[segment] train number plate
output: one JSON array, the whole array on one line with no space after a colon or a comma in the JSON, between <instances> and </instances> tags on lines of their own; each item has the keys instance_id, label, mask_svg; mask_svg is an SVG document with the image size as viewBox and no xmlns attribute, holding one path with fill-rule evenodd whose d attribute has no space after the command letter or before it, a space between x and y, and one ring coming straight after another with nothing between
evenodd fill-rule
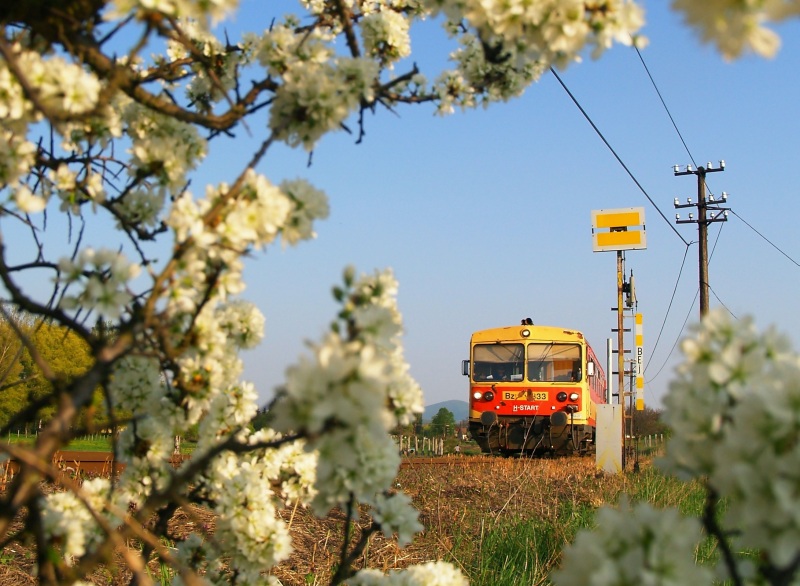
<instances>
[{"instance_id":1,"label":"train number plate","mask_svg":"<svg viewBox=\"0 0 800 586\"><path fill-rule=\"evenodd\" d=\"M549 395L547 391L503 391L503 400L510 401L520 400L531 401L549 401Z\"/></svg>"}]
</instances>

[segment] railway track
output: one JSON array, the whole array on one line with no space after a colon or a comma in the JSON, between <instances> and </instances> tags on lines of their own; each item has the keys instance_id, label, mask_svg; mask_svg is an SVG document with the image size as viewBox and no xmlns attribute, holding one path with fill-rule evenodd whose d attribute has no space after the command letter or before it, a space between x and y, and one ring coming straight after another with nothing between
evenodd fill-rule
<instances>
[{"instance_id":1,"label":"railway track","mask_svg":"<svg viewBox=\"0 0 800 586\"><path fill-rule=\"evenodd\" d=\"M474 456L462 455L454 456L449 456L427 457L424 456L416 457L403 457L401 461L401 469L426 466L449 466L458 467L466 464L495 463L498 461L498 457L493 457L480 455Z\"/></svg>"},{"instance_id":2,"label":"railway track","mask_svg":"<svg viewBox=\"0 0 800 586\"><path fill-rule=\"evenodd\" d=\"M111 452L85 451L67 451L57 451L52 461L63 475L73 478L81 477L88 478L117 474L125 468L124 464L113 461ZM404 456L401 461L401 468L409 468L431 466L451 466L455 467L466 464L476 464L497 462L497 457L456 455L435 457L419 456L410 457ZM12 477L19 469L19 465L12 460L5 465L0 467L0 484L5 470L5 477ZM190 454L173 455L172 464L176 467L185 460L190 458Z\"/></svg>"},{"instance_id":3,"label":"railway track","mask_svg":"<svg viewBox=\"0 0 800 586\"><path fill-rule=\"evenodd\" d=\"M87 451L65 451L56 451L52 461L62 475L73 478L91 478L101 476L109 476L113 473L117 474L125 468L124 463L114 462L111 452ZM12 477L19 471L19 465L15 460L11 460L0 466L0 484L4 484L4 478ZM173 465L177 467L181 462L191 457L187 454L173 455L171 460Z\"/></svg>"}]
</instances>

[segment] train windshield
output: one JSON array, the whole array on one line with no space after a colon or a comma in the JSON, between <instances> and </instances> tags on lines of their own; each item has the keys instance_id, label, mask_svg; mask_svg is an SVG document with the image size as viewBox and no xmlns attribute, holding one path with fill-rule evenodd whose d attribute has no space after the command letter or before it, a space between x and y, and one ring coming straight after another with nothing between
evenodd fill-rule
<instances>
[{"instance_id":1,"label":"train windshield","mask_svg":"<svg viewBox=\"0 0 800 586\"><path fill-rule=\"evenodd\" d=\"M581 359L581 346L576 344L542 343L530 343L527 348L527 380L532 381L542 381L553 382L557 381L578 382L582 380Z\"/></svg>"},{"instance_id":2,"label":"train windshield","mask_svg":"<svg viewBox=\"0 0 800 586\"><path fill-rule=\"evenodd\" d=\"M475 344L473 351L473 381L495 381L499 380L512 381L522 381L524 377L524 344L516 343L505 344L499 343L490 344Z\"/></svg>"}]
</instances>

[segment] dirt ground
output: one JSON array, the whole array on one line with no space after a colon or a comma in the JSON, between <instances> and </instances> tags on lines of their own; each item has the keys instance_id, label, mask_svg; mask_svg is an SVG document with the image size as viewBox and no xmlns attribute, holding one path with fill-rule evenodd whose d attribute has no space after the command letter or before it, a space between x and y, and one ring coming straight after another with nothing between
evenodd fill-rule
<instances>
[{"instance_id":1,"label":"dirt ground","mask_svg":"<svg viewBox=\"0 0 800 586\"><path fill-rule=\"evenodd\" d=\"M444 465L409 465L401 469L396 486L410 495L420 513L420 520L426 528L411 544L402 549L381 534L374 535L356 565L387 570L439 559L460 564L452 552L455 538L473 535L477 540L486 523L494 523L506 516L517 518L547 518L556 514L554 503L565 503L599 505L625 487L625 475L603 475L597 473L592 459L578 458L521 461L498 459L490 462L472 463L472 458L461 456ZM328 584L340 557L343 539L344 513L335 511L325 519L316 519L308 510L299 507L283 510L283 517L290 523L294 552L290 558L271 571L286 586L306 586ZM35 555L31 547L13 542L0 553L0 586L17 586L38 583L33 575ZM200 525L213 532L214 516L206 510L194 508L186 511L179 510L169 527L176 536L186 535ZM102 567L88 578L97 585L128 584L132 574L123 568L113 569ZM370 523L365 514L353 528L356 539ZM154 561L150 566L153 577L158 577L159 567Z\"/></svg>"}]
</instances>

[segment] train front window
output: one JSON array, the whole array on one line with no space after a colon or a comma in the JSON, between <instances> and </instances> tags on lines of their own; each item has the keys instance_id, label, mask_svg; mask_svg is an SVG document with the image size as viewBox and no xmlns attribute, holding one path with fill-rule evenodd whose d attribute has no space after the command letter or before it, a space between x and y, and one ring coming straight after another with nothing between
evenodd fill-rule
<instances>
[{"instance_id":1,"label":"train front window","mask_svg":"<svg viewBox=\"0 0 800 586\"><path fill-rule=\"evenodd\" d=\"M530 343L527 348L527 377L529 381L562 382L578 382L582 380L581 359L581 346L576 344L540 343Z\"/></svg>"},{"instance_id":2,"label":"train front window","mask_svg":"<svg viewBox=\"0 0 800 586\"><path fill-rule=\"evenodd\" d=\"M524 377L523 371L524 365L524 345L517 343L509 344L494 343L490 344L475 344L473 351L473 368L472 373L474 381L496 381L500 380L511 381L522 381Z\"/></svg>"}]
</instances>

